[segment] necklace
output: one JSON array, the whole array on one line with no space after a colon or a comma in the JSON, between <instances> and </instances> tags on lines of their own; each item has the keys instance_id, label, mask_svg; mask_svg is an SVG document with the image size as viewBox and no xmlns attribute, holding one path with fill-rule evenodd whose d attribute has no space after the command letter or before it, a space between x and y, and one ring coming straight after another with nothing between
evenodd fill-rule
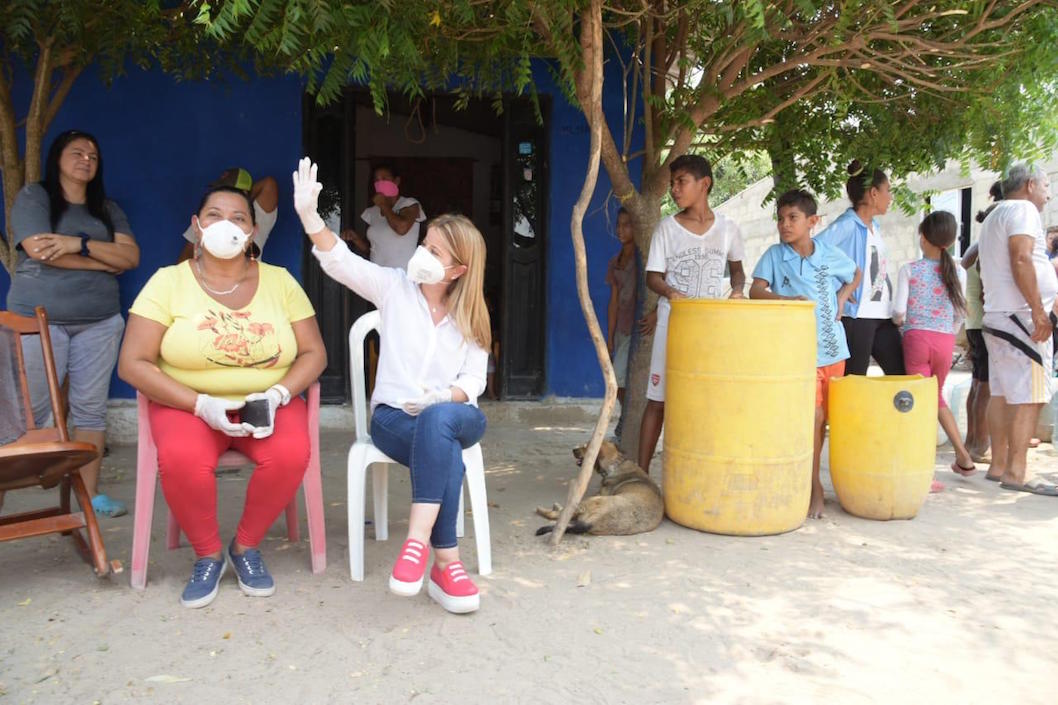
<instances>
[{"instance_id":1,"label":"necklace","mask_svg":"<svg viewBox=\"0 0 1058 705\"><path fill-rule=\"evenodd\" d=\"M199 262L196 258L195 265L199 275L199 282L206 291L217 296L222 296L230 294L237 290L245 278L245 271L241 279L233 285L230 289L223 291L216 290L212 288L206 283L204 273Z\"/></svg>"},{"instance_id":2,"label":"necklace","mask_svg":"<svg viewBox=\"0 0 1058 705\"><path fill-rule=\"evenodd\" d=\"M433 313L437 313L440 308L444 305L444 300L441 301L436 304L432 304L427 300L427 304L432 314ZM424 298L425 300L425 295Z\"/></svg>"}]
</instances>

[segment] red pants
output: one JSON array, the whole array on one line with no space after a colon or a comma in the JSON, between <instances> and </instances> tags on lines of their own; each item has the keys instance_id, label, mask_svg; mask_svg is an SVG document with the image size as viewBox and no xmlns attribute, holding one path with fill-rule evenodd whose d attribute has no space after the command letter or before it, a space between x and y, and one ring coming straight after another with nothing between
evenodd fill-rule
<instances>
[{"instance_id":1,"label":"red pants","mask_svg":"<svg viewBox=\"0 0 1058 705\"><path fill-rule=\"evenodd\" d=\"M906 372L910 375L920 374L924 377L936 376L938 389L938 406L942 409L947 407L943 394L944 383L951 367L955 338L955 334L917 329L911 329L903 333L902 342Z\"/></svg>"},{"instance_id":2,"label":"red pants","mask_svg":"<svg viewBox=\"0 0 1058 705\"><path fill-rule=\"evenodd\" d=\"M163 493L170 508L190 542L197 556L205 556L222 550L217 517L217 495L215 469L220 455L231 448L250 458L256 465L247 488L244 508L236 533L236 542L254 548L262 541L271 525L295 495L307 468L310 450L307 422L307 407L303 399L295 396L288 405L277 409L273 434L263 440L251 437L233 438L213 429L192 413L154 403L149 404L149 422L158 453L158 465Z\"/></svg>"}]
</instances>

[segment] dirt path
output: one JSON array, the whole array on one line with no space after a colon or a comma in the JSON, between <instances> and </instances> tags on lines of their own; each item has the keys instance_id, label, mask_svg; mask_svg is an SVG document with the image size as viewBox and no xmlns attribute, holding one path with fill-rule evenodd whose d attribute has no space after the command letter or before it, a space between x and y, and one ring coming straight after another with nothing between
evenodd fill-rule
<instances>
[{"instance_id":1,"label":"dirt path","mask_svg":"<svg viewBox=\"0 0 1058 705\"><path fill-rule=\"evenodd\" d=\"M97 581L66 540L55 537L0 545L0 624L0 702L5 703L473 703L984 703L1053 704L1058 663L1058 580L1058 500L1003 491L980 476L966 480L941 472L949 490L930 497L916 520L884 523L851 518L832 500L825 517L787 535L748 539L703 534L666 522L653 534L627 538L569 537L556 552L531 534L541 522L532 508L562 499L573 468L568 449L585 438L590 424L583 412L516 413L492 423L485 441L495 573L482 581L483 609L470 617L449 616L425 596L402 600L387 593L386 577L403 533L409 486L404 473L391 476L391 541L366 543L366 582L350 583L346 553L344 436L333 432L324 438L329 567L321 577L310 574L307 543L287 545L281 521L273 529L263 551L280 589L272 599L244 598L229 576L217 600L205 610L184 610L177 601L191 564L190 549L164 550L164 506L158 496L148 589L136 594L123 576ZM103 469L111 494L130 500L134 489L134 448L114 448ZM231 535L246 475L221 476L222 534ZM132 519L104 520L108 552L128 563ZM1035 468L1058 473L1058 454L1049 444L1031 453ZM26 491L10 495L5 512L27 507L41 497ZM469 568L475 566L473 540L463 541ZM938 469L950 462L950 454L940 453Z\"/></svg>"}]
</instances>

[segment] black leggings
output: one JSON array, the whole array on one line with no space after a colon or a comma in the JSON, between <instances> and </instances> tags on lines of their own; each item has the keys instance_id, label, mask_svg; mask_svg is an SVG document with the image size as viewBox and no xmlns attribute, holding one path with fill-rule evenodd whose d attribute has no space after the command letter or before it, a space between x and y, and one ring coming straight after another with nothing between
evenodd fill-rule
<instances>
[{"instance_id":1,"label":"black leggings","mask_svg":"<svg viewBox=\"0 0 1058 705\"><path fill-rule=\"evenodd\" d=\"M905 373L900 331L890 319L876 319L843 317L842 322L845 329L850 355L846 363L846 374L866 375L872 355L886 375L901 375Z\"/></svg>"}]
</instances>

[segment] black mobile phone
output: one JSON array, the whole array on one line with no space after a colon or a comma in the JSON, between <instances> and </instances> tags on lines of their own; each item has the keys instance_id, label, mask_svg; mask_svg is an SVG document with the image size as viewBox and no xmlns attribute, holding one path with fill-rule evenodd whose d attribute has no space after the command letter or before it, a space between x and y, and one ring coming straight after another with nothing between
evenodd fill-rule
<instances>
[{"instance_id":1,"label":"black mobile phone","mask_svg":"<svg viewBox=\"0 0 1058 705\"><path fill-rule=\"evenodd\" d=\"M247 402L239 411L240 422L249 424L256 428L267 428L271 421L269 413L269 403L267 399L258 399Z\"/></svg>"}]
</instances>

